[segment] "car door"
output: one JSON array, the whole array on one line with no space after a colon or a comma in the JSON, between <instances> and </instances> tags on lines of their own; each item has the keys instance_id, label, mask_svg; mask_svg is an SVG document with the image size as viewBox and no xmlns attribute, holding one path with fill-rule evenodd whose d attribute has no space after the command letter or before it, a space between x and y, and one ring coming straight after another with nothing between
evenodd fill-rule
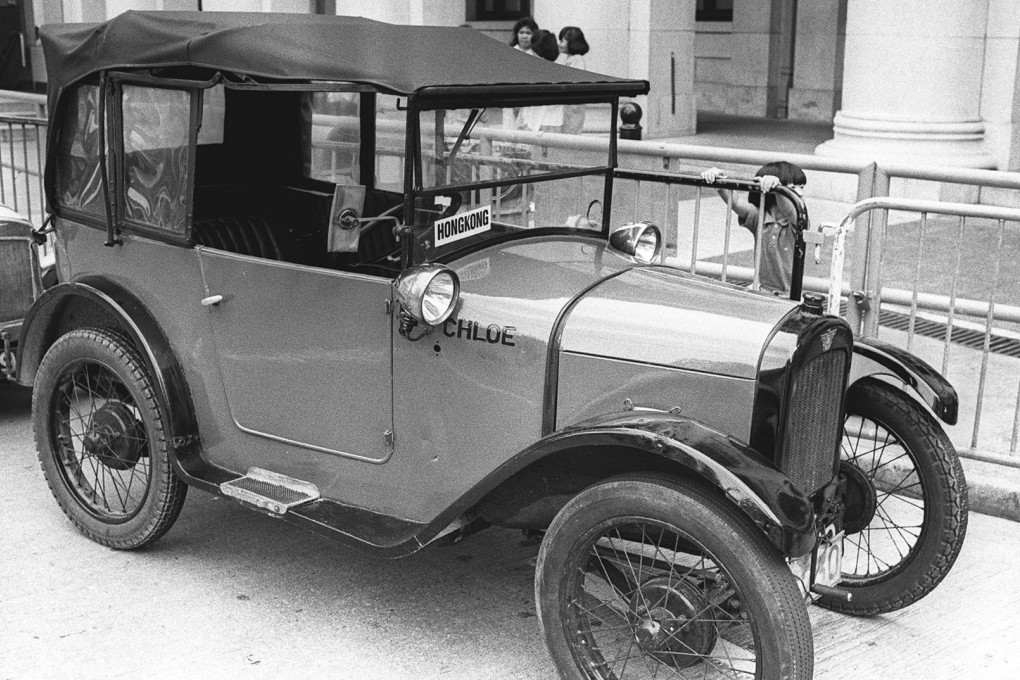
<instances>
[{"instance_id":1,"label":"car door","mask_svg":"<svg viewBox=\"0 0 1020 680\"><path fill-rule=\"evenodd\" d=\"M389 279L313 268L230 253L199 247L199 255L208 298L202 302L208 306L223 387L234 425L245 433L320 453L380 463L389 458L392 427L392 345L391 316L386 312L392 284Z\"/></svg>"}]
</instances>

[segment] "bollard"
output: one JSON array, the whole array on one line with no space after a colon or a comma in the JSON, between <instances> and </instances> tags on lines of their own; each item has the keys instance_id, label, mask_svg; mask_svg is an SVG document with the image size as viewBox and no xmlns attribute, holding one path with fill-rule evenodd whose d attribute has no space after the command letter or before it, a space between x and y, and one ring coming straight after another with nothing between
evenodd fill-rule
<instances>
[{"instance_id":1,"label":"bollard","mask_svg":"<svg viewBox=\"0 0 1020 680\"><path fill-rule=\"evenodd\" d=\"M620 107L619 116L622 122L619 128L619 138L633 140L642 140L642 126L639 124L642 117L642 110L640 106L633 102L629 102Z\"/></svg>"}]
</instances>

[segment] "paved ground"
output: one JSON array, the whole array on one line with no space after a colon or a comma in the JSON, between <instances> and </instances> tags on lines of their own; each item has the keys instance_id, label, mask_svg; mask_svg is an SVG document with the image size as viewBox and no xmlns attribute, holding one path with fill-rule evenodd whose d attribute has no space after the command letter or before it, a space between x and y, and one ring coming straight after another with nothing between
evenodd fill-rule
<instances>
[{"instance_id":1,"label":"paved ground","mask_svg":"<svg viewBox=\"0 0 1020 680\"><path fill-rule=\"evenodd\" d=\"M199 492L191 492L179 523L153 548L137 552L115 552L83 539L63 516L45 486L32 448L28 390L0 385L0 644L0 679L138 679L182 677L249 678L331 677L341 679L534 679L555 677L539 634L532 597L534 545L522 544L520 533L492 530L448 548L431 548L405 560L381 562L317 536ZM932 595L904 611L869 619L852 619L812 607L818 680L1012 678L1020 676L1020 585L1015 574L1020 558L1020 524L982 515L972 515L969 535L956 568Z\"/></svg>"}]
</instances>

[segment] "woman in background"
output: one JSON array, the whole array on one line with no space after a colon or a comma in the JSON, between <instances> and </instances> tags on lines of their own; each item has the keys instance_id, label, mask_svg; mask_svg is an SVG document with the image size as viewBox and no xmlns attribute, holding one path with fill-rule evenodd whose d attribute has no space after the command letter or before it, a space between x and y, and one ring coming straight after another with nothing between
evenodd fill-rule
<instances>
[{"instance_id":1,"label":"woman in background","mask_svg":"<svg viewBox=\"0 0 1020 680\"><path fill-rule=\"evenodd\" d=\"M561 29L559 34L557 63L580 69L586 70L584 55L588 53L589 46L581 29L574 26L568 26ZM563 119L563 132L570 134L579 134L583 131L585 116L585 105L570 105L565 107Z\"/></svg>"},{"instance_id":2,"label":"woman in background","mask_svg":"<svg viewBox=\"0 0 1020 680\"><path fill-rule=\"evenodd\" d=\"M522 123L528 130L537 131L562 132L564 109L564 105L544 105L537 107L528 107L522 111ZM557 62L559 55L556 36L550 31L543 29L538 29L531 38L532 53L550 62Z\"/></svg>"},{"instance_id":3,"label":"woman in background","mask_svg":"<svg viewBox=\"0 0 1020 680\"><path fill-rule=\"evenodd\" d=\"M533 55L535 54L532 48L532 38L535 32L539 30L536 22L530 17L524 17L515 22L511 40L509 44L516 49L520 50Z\"/></svg>"},{"instance_id":4,"label":"woman in background","mask_svg":"<svg viewBox=\"0 0 1020 680\"><path fill-rule=\"evenodd\" d=\"M558 45L560 56L557 61L568 66L586 70L584 56L590 49L582 30L574 26L567 26L560 30Z\"/></svg>"}]
</instances>

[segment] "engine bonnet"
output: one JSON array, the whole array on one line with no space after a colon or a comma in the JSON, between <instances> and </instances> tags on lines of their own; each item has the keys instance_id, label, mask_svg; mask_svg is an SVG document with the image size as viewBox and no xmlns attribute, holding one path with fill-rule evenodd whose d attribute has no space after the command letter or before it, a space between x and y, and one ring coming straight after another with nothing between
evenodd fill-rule
<instances>
[{"instance_id":1,"label":"engine bonnet","mask_svg":"<svg viewBox=\"0 0 1020 680\"><path fill-rule=\"evenodd\" d=\"M796 304L789 300L765 295L748 295L746 291L696 278L667 267L644 267L633 269L603 281L579 299L565 317L559 349L565 351L754 380L762 350L776 326Z\"/></svg>"}]
</instances>

